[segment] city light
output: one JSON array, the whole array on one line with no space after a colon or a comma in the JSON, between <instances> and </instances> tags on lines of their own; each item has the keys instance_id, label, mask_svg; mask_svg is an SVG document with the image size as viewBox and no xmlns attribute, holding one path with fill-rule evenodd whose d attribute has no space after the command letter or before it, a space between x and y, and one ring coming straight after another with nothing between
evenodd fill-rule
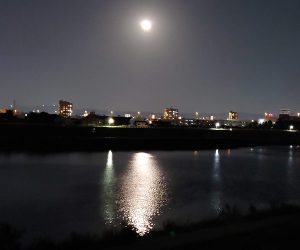
<instances>
[{"instance_id":1,"label":"city light","mask_svg":"<svg viewBox=\"0 0 300 250\"><path fill-rule=\"evenodd\" d=\"M294 130L294 126L292 125L290 125L289 128L289 130Z\"/></svg>"},{"instance_id":2,"label":"city light","mask_svg":"<svg viewBox=\"0 0 300 250\"><path fill-rule=\"evenodd\" d=\"M108 120L108 124L111 125L115 124L114 123L114 119L113 118L109 118Z\"/></svg>"},{"instance_id":3,"label":"city light","mask_svg":"<svg viewBox=\"0 0 300 250\"><path fill-rule=\"evenodd\" d=\"M81 116L86 117L88 116L88 111L84 111L84 114Z\"/></svg>"},{"instance_id":4,"label":"city light","mask_svg":"<svg viewBox=\"0 0 300 250\"><path fill-rule=\"evenodd\" d=\"M215 125L216 128L219 128L220 127L220 123L218 121Z\"/></svg>"}]
</instances>

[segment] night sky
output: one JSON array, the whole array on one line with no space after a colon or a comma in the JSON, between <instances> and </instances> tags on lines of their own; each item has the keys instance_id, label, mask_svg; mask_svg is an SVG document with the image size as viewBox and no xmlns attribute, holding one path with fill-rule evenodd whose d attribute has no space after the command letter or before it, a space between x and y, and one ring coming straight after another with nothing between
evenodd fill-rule
<instances>
[{"instance_id":1,"label":"night sky","mask_svg":"<svg viewBox=\"0 0 300 250\"><path fill-rule=\"evenodd\" d=\"M163 108L171 105L183 112L225 112L232 110L242 112L261 113L267 111L278 113L280 108L289 108L296 112L300 110L300 0L171 0L167 1L115 0L0 0L0 106L8 106L15 99L19 105L57 104L59 99L65 99L74 103L76 108L85 107L106 110L135 110L160 112ZM153 29L147 34L140 29L139 22L146 17L153 21Z\"/></svg>"}]
</instances>

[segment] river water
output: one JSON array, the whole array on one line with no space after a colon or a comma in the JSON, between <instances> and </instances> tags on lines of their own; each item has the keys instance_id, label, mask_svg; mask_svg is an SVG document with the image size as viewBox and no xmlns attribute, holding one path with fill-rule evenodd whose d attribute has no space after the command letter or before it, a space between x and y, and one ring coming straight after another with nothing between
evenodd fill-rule
<instances>
[{"instance_id":1,"label":"river water","mask_svg":"<svg viewBox=\"0 0 300 250\"><path fill-rule=\"evenodd\" d=\"M63 239L72 232L101 234L106 229L119 228L122 223L129 225L140 235L144 235L152 230L161 228L166 221L174 221L178 223L196 222L205 219L216 217L226 205L235 206L241 211L247 211L250 205L258 207L267 207L275 203L300 203L300 147L262 147L221 150L181 151L123 152L79 153L65 153L40 155L34 154L0 154L0 222L7 222L19 228L25 228L27 240L42 236L53 239Z\"/></svg>"}]
</instances>

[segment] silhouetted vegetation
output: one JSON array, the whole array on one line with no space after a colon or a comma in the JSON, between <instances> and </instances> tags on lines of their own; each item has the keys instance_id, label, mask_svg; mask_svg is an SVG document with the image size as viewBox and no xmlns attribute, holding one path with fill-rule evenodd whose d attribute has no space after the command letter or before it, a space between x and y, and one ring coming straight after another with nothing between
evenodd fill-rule
<instances>
[{"instance_id":1,"label":"silhouetted vegetation","mask_svg":"<svg viewBox=\"0 0 300 250\"><path fill-rule=\"evenodd\" d=\"M179 128L149 128L145 129L133 128L113 128L66 125L65 126L47 125L40 123L18 125L18 124L0 124L1 135L0 146L0 150L5 151L19 151L19 150L32 152L75 151L90 151L123 150L191 150L220 148L231 148L245 146L284 145L300 145L300 132L296 131L290 132L291 131L249 129L217 130L177 127ZM50 117L46 116L42 119L33 115L27 119L38 120L51 119L54 123L59 123L56 116Z\"/></svg>"},{"instance_id":2,"label":"silhouetted vegetation","mask_svg":"<svg viewBox=\"0 0 300 250\"><path fill-rule=\"evenodd\" d=\"M4 223L2 224L0 224L0 249L3 250L17 250L21 248L20 240L24 232L24 230L20 230L8 224Z\"/></svg>"}]
</instances>

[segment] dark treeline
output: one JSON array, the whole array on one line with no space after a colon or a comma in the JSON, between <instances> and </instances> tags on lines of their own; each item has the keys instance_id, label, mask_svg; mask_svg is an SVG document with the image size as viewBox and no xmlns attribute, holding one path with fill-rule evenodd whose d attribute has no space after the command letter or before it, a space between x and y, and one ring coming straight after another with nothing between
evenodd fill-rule
<instances>
[{"instance_id":1,"label":"dark treeline","mask_svg":"<svg viewBox=\"0 0 300 250\"><path fill-rule=\"evenodd\" d=\"M38 113L30 113L21 118L16 116L10 111L4 114L0 114L0 132L1 136L0 145L0 151L95 151L118 150L190 150L220 148L230 148L244 146L275 145L300 145L300 132L296 129L300 127L300 123L297 119L293 121L293 129L291 129L291 120L287 119L279 119L275 124L269 121L259 125L255 122L251 123L246 127L242 128L208 129L206 121L203 127L200 122L197 126L173 126L167 123L160 123L156 127L138 128L134 126L129 126L130 122L130 118L124 117L114 117L114 126L106 127L109 117L92 114L86 117L80 118L64 118L56 114Z\"/></svg>"},{"instance_id":2,"label":"dark treeline","mask_svg":"<svg viewBox=\"0 0 300 250\"><path fill-rule=\"evenodd\" d=\"M293 131L271 130L247 129L217 130L194 128L149 128L145 129L135 128L116 128L94 127L70 126L55 126L36 124L34 125L30 124L0 124L0 131L1 135L0 146L0 151L95 151L118 150L190 150L220 148L231 148L243 146L274 145L300 145L300 132Z\"/></svg>"},{"instance_id":3,"label":"dark treeline","mask_svg":"<svg viewBox=\"0 0 300 250\"><path fill-rule=\"evenodd\" d=\"M0 114L0 123L5 124L25 124L29 125L33 124L34 125L40 124L51 126L103 126L108 125L109 116L100 116L93 113L89 114L87 117L71 118L66 118L56 114L49 114L45 112L38 113L34 112L31 112L27 114L19 115L14 115L13 110L8 110L6 113ZM130 125L130 118L118 116L114 117L114 126L125 125Z\"/></svg>"},{"instance_id":4,"label":"dark treeline","mask_svg":"<svg viewBox=\"0 0 300 250\"><path fill-rule=\"evenodd\" d=\"M85 117L78 117L66 118L56 114L49 114L45 112L38 113L34 112L31 112L27 114L17 115L16 116L12 110L7 110L7 113L0 113L0 124L20 124L35 125L40 124L51 126L81 126L98 127L110 125L111 126L136 126L135 120L131 117L113 116L114 123L109 125L109 120L110 116L98 115L92 112ZM261 124L254 120L250 121L230 122L224 122L224 120L203 120L193 119L192 123L181 121L176 121L160 119L151 121L144 119L147 128L169 128L174 127L197 128L215 128L216 122L220 121L220 128L250 129L262 129L266 130L270 129L279 130L290 130L291 124L294 130L300 130L300 118L292 116L281 116L276 122L266 121ZM185 120L190 121L191 119Z\"/></svg>"}]
</instances>

